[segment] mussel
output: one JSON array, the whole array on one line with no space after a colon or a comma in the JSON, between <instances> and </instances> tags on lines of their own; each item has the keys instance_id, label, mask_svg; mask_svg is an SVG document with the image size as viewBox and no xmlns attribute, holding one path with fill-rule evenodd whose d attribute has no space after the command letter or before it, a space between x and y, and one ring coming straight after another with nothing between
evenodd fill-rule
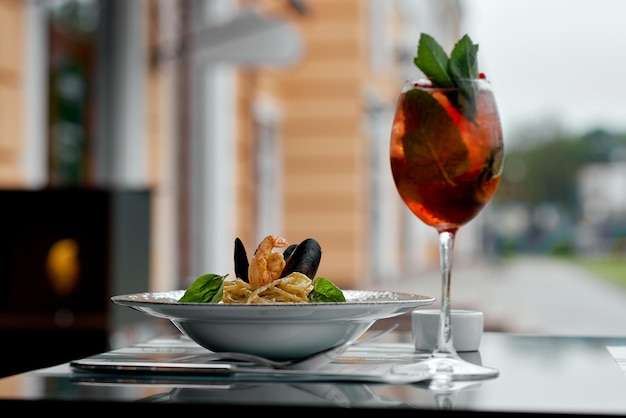
<instances>
[{"instance_id":1,"label":"mussel","mask_svg":"<svg viewBox=\"0 0 626 418\"><path fill-rule=\"evenodd\" d=\"M241 240L237 237L235 240L234 251L234 260L235 276L240 279L247 283L249 282L248 273L249 263L246 252L245 248Z\"/></svg>"},{"instance_id":2,"label":"mussel","mask_svg":"<svg viewBox=\"0 0 626 418\"><path fill-rule=\"evenodd\" d=\"M280 277L284 277L294 272L298 272L304 274L312 280L315 279L319 265L320 265L322 252L320 244L314 238L308 238L299 243L286 257L285 254L289 248L283 253L286 263Z\"/></svg>"},{"instance_id":3,"label":"mussel","mask_svg":"<svg viewBox=\"0 0 626 418\"><path fill-rule=\"evenodd\" d=\"M291 255L297 246L297 244L290 244L283 252L283 256L284 260L287 260Z\"/></svg>"}]
</instances>

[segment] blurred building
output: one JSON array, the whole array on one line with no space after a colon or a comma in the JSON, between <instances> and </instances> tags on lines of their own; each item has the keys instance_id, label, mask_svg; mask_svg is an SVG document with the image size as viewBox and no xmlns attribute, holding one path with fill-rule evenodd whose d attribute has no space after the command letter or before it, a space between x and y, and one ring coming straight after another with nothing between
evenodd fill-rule
<instances>
[{"instance_id":1,"label":"blurred building","mask_svg":"<svg viewBox=\"0 0 626 418\"><path fill-rule=\"evenodd\" d=\"M150 266L146 285L153 291L181 288L205 272L232 273L234 237L241 237L250 256L261 238L278 233L294 244L310 236L318 239L324 251L319 273L343 287L365 287L373 281L386 280L437 266L436 234L408 215L395 190L388 165L389 129L397 95L404 79L420 75L412 64L420 31L431 33L449 49L461 35L463 11L456 0L411 1L353 0L232 1L228 0L0 0L0 138L0 187L9 189L100 188L111 190L148 190L150 197ZM465 238L468 252L475 251L475 242Z\"/></svg>"},{"instance_id":2,"label":"blurred building","mask_svg":"<svg viewBox=\"0 0 626 418\"><path fill-rule=\"evenodd\" d=\"M581 209L581 221L578 226L578 248L583 254L588 255L624 254L626 250L626 160L617 160L607 163L588 164L579 171L577 178L577 186Z\"/></svg>"}]
</instances>

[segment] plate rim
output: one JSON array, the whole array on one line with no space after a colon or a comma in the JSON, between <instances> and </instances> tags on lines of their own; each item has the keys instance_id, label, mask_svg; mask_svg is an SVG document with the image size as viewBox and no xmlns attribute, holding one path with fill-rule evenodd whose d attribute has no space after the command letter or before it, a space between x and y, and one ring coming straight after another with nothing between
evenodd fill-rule
<instances>
[{"instance_id":1,"label":"plate rim","mask_svg":"<svg viewBox=\"0 0 626 418\"><path fill-rule=\"evenodd\" d=\"M313 309L321 309L333 306L351 307L369 305L412 305L418 303L421 305L434 303L436 299L435 297L411 293L392 291L371 290L365 289L343 289L344 292L369 293L381 296L386 295L394 295L402 298L400 299L388 299L380 300L376 299L364 300L349 300L345 302L314 302L310 303L302 302L284 302L261 304L237 304L194 302L181 302L164 299L160 300L156 299L152 300L131 299L134 297L146 297L152 295L163 295L179 293L184 293L184 289L154 292L142 292L123 294L111 296L110 299L113 303L124 306L153 306L198 307L205 307L213 309L223 309L235 307L238 309L265 309L274 308L305 307Z\"/></svg>"}]
</instances>

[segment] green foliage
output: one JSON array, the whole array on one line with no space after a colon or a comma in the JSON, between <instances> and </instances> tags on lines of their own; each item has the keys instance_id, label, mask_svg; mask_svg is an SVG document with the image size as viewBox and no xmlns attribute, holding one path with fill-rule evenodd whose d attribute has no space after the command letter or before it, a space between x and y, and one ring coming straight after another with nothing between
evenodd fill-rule
<instances>
[{"instance_id":1,"label":"green foliage","mask_svg":"<svg viewBox=\"0 0 626 418\"><path fill-rule=\"evenodd\" d=\"M626 289L626 258L623 256L611 256L599 258L578 258L571 260L576 264L597 275L621 287Z\"/></svg>"},{"instance_id":2,"label":"green foliage","mask_svg":"<svg viewBox=\"0 0 626 418\"><path fill-rule=\"evenodd\" d=\"M592 163L605 163L611 161L612 157L616 150L621 149L626 150L626 134L614 134L601 130L597 130L578 137L566 136L558 136L530 146L522 147L507 152L502 180L494 199L496 203L526 202L534 206L545 203L551 203L557 205L564 213L575 217L578 208L577 183L576 177L580 169L585 165Z\"/></svg>"},{"instance_id":3,"label":"green foliage","mask_svg":"<svg viewBox=\"0 0 626 418\"><path fill-rule=\"evenodd\" d=\"M574 255L576 251L574 245L571 241L562 239L554 243L549 250L549 254L555 256L570 256Z\"/></svg>"}]
</instances>

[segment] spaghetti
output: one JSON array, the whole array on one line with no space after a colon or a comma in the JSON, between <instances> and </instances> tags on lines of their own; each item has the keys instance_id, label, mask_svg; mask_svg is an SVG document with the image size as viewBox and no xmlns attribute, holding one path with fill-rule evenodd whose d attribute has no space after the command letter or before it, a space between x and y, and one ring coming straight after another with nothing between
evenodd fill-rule
<instances>
[{"instance_id":1,"label":"spaghetti","mask_svg":"<svg viewBox=\"0 0 626 418\"><path fill-rule=\"evenodd\" d=\"M264 285L257 287L240 279L225 280L223 284L223 295L221 301L222 303L237 304L258 304L281 303L309 303L308 295L313 289L313 281L301 273L295 272L283 278L274 280Z\"/></svg>"}]
</instances>

